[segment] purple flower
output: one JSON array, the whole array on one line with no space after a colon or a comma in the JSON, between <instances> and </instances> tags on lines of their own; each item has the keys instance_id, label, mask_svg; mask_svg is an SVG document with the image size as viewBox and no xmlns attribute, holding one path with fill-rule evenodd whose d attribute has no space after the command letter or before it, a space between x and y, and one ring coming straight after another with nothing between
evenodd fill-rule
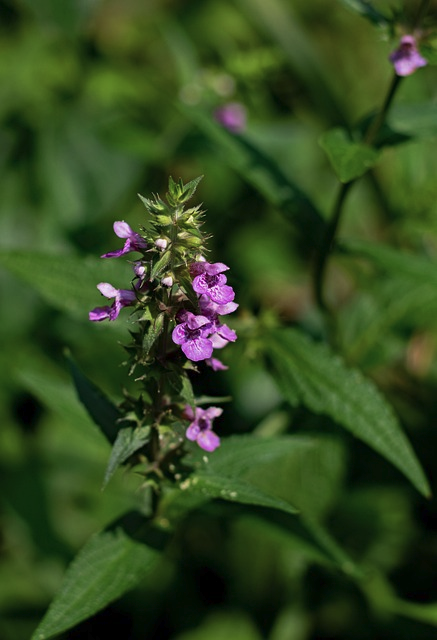
<instances>
[{"instance_id":1,"label":"purple flower","mask_svg":"<svg viewBox=\"0 0 437 640\"><path fill-rule=\"evenodd\" d=\"M190 270L192 274L199 273L195 277L192 284L194 291L200 295L205 294L215 303L219 305L225 305L234 300L235 294L231 286L226 285L227 279L223 272L230 268L222 263L197 262L193 264Z\"/></svg>"},{"instance_id":2,"label":"purple flower","mask_svg":"<svg viewBox=\"0 0 437 640\"><path fill-rule=\"evenodd\" d=\"M393 64L395 71L398 76L407 76L412 74L418 68L426 65L427 61L419 53L415 37L411 35L405 35L401 37L400 44L397 49L390 54L389 59Z\"/></svg>"},{"instance_id":3,"label":"purple flower","mask_svg":"<svg viewBox=\"0 0 437 640\"><path fill-rule=\"evenodd\" d=\"M114 233L120 238L127 239L122 249L115 251L109 252L101 256L103 258L120 257L120 256L133 251L140 251L146 248L146 242L138 233L134 232L126 222L122 221L118 221L113 224Z\"/></svg>"},{"instance_id":4,"label":"purple flower","mask_svg":"<svg viewBox=\"0 0 437 640\"><path fill-rule=\"evenodd\" d=\"M228 366L224 365L219 359L213 357L206 360L205 359L205 364L213 369L213 371L226 370L228 370Z\"/></svg>"},{"instance_id":5,"label":"purple flower","mask_svg":"<svg viewBox=\"0 0 437 640\"><path fill-rule=\"evenodd\" d=\"M219 349L223 348L230 342L235 342L237 338L236 332L227 326L216 321L211 327L212 331L209 337L213 345L213 349Z\"/></svg>"},{"instance_id":6,"label":"purple flower","mask_svg":"<svg viewBox=\"0 0 437 640\"><path fill-rule=\"evenodd\" d=\"M212 430L212 421L217 417L221 415L223 410L216 407L210 407L205 410L197 406L194 412L188 404L184 412L185 416L192 421L189 426L186 432L186 437L192 441L196 441L199 446L206 451L211 452L215 450L220 444L220 439Z\"/></svg>"},{"instance_id":7,"label":"purple flower","mask_svg":"<svg viewBox=\"0 0 437 640\"><path fill-rule=\"evenodd\" d=\"M136 301L136 295L134 291L130 290L117 289L108 283L101 283L96 286L102 294L109 299L115 298L115 299L111 306L98 307L89 312L89 319L95 322L99 322L107 319L111 321L115 320L123 307L133 305Z\"/></svg>"},{"instance_id":8,"label":"purple flower","mask_svg":"<svg viewBox=\"0 0 437 640\"><path fill-rule=\"evenodd\" d=\"M214 111L214 118L224 127L233 133L241 133L246 127L246 108L240 103L232 102L224 105L218 108Z\"/></svg>"},{"instance_id":9,"label":"purple flower","mask_svg":"<svg viewBox=\"0 0 437 640\"><path fill-rule=\"evenodd\" d=\"M232 301L228 303L223 305L214 303L209 297L205 295L201 295L199 299L199 305L201 314L206 316L212 319L216 319L218 315L219 316L223 315L227 315L234 312L239 306L238 304Z\"/></svg>"},{"instance_id":10,"label":"purple flower","mask_svg":"<svg viewBox=\"0 0 437 640\"><path fill-rule=\"evenodd\" d=\"M187 358L193 361L198 361L207 359L211 357L213 349L212 341L207 338L210 332L210 320L206 317L201 315L197 316L190 312L184 312L183 317L183 322L175 327L172 333L172 338L175 343L181 346L183 352Z\"/></svg>"}]
</instances>

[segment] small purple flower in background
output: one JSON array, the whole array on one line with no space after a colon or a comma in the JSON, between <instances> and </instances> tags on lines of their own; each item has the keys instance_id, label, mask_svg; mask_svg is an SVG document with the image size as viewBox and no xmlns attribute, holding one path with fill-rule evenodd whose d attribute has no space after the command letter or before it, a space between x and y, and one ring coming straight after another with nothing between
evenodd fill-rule
<instances>
[{"instance_id":1,"label":"small purple flower in background","mask_svg":"<svg viewBox=\"0 0 437 640\"><path fill-rule=\"evenodd\" d=\"M185 417L192 420L186 432L186 437L192 441L196 441L199 446L206 451L211 452L215 450L220 444L220 439L212 430L212 422L214 418L219 417L222 413L222 408L210 407L205 410L197 406L194 412L188 404L184 410Z\"/></svg>"},{"instance_id":2,"label":"small purple flower in background","mask_svg":"<svg viewBox=\"0 0 437 640\"><path fill-rule=\"evenodd\" d=\"M140 251L146 248L147 245L145 241L138 233L134 232L126 222L122 221L118 221L114 223L113 228L115 233L119 238L126 239L126 241L123 248L119 250L106 253L100 257L104 258L120 257L120 256L133 251Z\"/></svg>"},{"instance_id":3,"label":"small purple flower in background","mask_svg":"<svg viewBox=\"0 0 437 640\"><path fill-rule=\"evenodd\" d=\"M390 54L389 59L393 64L395 71L398 76L407 76L412 74L418 68L426 65L427 61L419 53L415 37L411 35L405 35L401 37L400 44L397 49Z\"/></svg>"},{"instance_id":4,"label":"small purple flower in background","mask_svg":"<svg viewBox=\"0 0 437 640\"><path fill-rule=\"evenodd\" d=\"M231 102L217 108L214 112L214 118L224 127L233 133L240 133L244 131L246 127L246 119L247 119L245 107L241 103L235 102Z\"/></svg>"},{"instance_id":5,"label":"small purple flower in background","mask_svg":"<svg viewBox=\"0 0 437 640\"><path fill-rule=\"evenodd\" d=\"M201 295L205 294L215 303L219 305L224 305L234 300L235 294L231 286L226 285L227 279L223 272L230 268L222 263L197 262L192 265L192 273L199 273L194 279L192 285L195 292Z\"/></svg>"},{"instance_id":6,"label":"small purple flower in background","mask_svg":"<svg viewBox=\"0 0 437 640\"><path fill-rule=\"evenodd\" d=\"M115 320L123 307L133 305L136 301L136 295L134 291L130 290L117 289L108 283L101 283L96 286L102 294L109 299L116 298L111 306L98 307L89 312L89 319L95 322L99 322L107 319L111 321Z\"/></svg>"},{"instance_id":7,"label":"small purple flower in background","mask_svg":"<svg viewBox=\"0 0 437 640\"><path fill-rule=\"evenodd\" d=\"M190 312L183 313L183 322L175 327L172 333L172 339L176 344L181 345L182 350L188 359L195 361L205 360L211 357L213 349L212 341L207 338L210 332L210 320L206 317L201 315L197 316Z\"/></svg>"}]
</instances>

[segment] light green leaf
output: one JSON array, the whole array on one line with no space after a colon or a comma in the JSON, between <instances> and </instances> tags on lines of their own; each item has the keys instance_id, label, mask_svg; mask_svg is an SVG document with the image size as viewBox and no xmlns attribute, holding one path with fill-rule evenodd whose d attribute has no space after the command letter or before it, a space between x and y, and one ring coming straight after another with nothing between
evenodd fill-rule
<instances>
[{"instance_id":1,"label":"light green leaf","mask_svg":"<svg viewBox=\"0 0 437 640\"><path fill-rule=\"evenodd\" d=\"M116 437L105 474L103 485L104 488L116 470L121 465L132 455L148 442L150 435L150 427L124 427L119 430Z\"/></svg>"},{"instance_id":2,"label":"light green leaf","mask_svg":"<svg viewBox=\"0 0 437 640\"><path fill-rule=\"evenodd\" d=\"M345 130L341 128L334 128L324 133L319 140L320 145L325 151L337 176L341 182L346 183L361 176L369 170L377 161L379 157L379 152L370 146L352 141Z\"/></svg>"},{"instance_id":3,"label":"light green leaf","mask_svg":"<svg viewBox=\"0 0 437 640\"><path fill-rule=\"evenodd\" d=\"M95 286L100 282L108 281L116 287L128 288L132 275L127 265L115 260L102 260L98 258L89 257L83 258L69 255L46 254L26 251L4 250L0 252L0 265L27 283L41 295L47 303L61 310L88 320L88 311L97 306L101 306L103 298ZM103 305L108 303L105 297Z\"/></svg>"},{"instance_id":4,"label":"light green leaf","mask_svg":"<svg viewBox=\"0 0 437 640\"><path fill-rule=\"evenodd\" d=\"M403 473L421 493L430 496L429 484L409 442L402 430L398 420L391 407L374 384L357 370L348 368L326 345L316 343L297 330L287 329L285 330L271 330L265 336L272 373L285 397L292 405L296 407L296 398L315 413L328 415L387 459Z\"/></svg>"},{"instance_id":5,"label":"light green leaf","mask_svg":"<svg viewBox=\"0 0 437 640\"><path fill-rule=\"evenodd\" d=\"M85 545L68 568L63 583L40 624L30 640L47 640L73 627L96 613L134 587L152 570L159 557L158 551L133 539L121 528L102 532L92 537Z\"/></svg>"},{"instance_id":6,"label":"light green leaf","mask_svg":"<svg viewBox=\"0 0 437 640\"><path fill-rule=\"evenodd\" d=\"M118 421L121 416L117 408L105 395L101 390L84 375L70 355L67 353L67 359L71 374L80 400L93 420L99 427L110 443L114 442L117 436L119 430Z\"/></svg>"}]
</instances>

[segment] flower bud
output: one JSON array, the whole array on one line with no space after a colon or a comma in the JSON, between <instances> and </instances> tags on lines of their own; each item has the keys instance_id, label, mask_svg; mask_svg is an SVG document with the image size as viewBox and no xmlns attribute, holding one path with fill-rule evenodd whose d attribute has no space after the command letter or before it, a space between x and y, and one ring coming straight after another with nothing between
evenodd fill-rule
<instances>
[{"instance_id":1,"label":"flower bud","mask_svg":"<svg viewBox=\"0 0 437 640\"><path fill-rule=\"evenodd\" d=\"M170 274L167 275L161 279L161 284L166 287L170 287L169 288L173 286L173 278Z\"/></svg>"},{"instance_id":2,"label":"flower bud","mask_svg":"<svg viewBox=\"0 0 437 640\"><path fill-rule=\"evenodd\" d=\"M168 244L168 241L164 238L158 238L155 242L155 246L159 249L163 251L167 248Z\"/></svg>"}]
</instances>

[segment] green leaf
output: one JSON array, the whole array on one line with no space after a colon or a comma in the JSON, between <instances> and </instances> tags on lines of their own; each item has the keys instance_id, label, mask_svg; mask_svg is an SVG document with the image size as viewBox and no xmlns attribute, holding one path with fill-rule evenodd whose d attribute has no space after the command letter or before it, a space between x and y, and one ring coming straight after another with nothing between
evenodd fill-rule
<instances>
[{"instance_id":1,"label":"green leaf","mask_svg":"<svg viewBox=\"0 0 437 640\"><path fill-rule=\"evenodd\" d=\"M194 475L182 483L180 487L194 493L198 493L208 499L217 498L233 502L237 502L243 504L256 505L280 510L292 514L297 513L297 509L290 504L283 500L267 494L249 482L236 478L230 478L224 475L216 475L209 474L205 475Z\"/></svg>"},{"instance_id":2,"label":"green leaf","mask_svg":"<svg viewBox=\"0 0 437 640\"><path fill-rule=\"evenodd\" d=\"M324 133L319 140L319 144L325 151L337 176L341 182L346 183L361 176L369 170L377 161L379 157L379 151L362 143L357 143L349 139L347 131L341 128L334 128Z\"/></svg>"},{"instance_id":3,"label":"green leaf","mask_svg":"<svg viewBox=\"0 0 437 640\"><path fill-rule=\"evenodd\" d=\"M79 398L93 420L99 427L110 443L114 443L119 430L118 421L121 415L117 408L104 394L101 390L84 375L70 355L66 355L69 367Z\"/></svg>"},{"instance_id":4,"label":"green leaf","mask_svg":"<svg viewBox=\"0 0 437 640\"><path fill-rule=\"evenodd\" d=\"M147 331L144 336L143 341L143 355L147 355L159 336L162 332L164 323L164 314L159 314L156 318L152 320L150 325Z\"/></svg>"},{"instance_id":5,"label":"green leaf","mask_svg":"<svg viewBox=\"0 0 437 640\"><path fill-rule=\"evenodd\" d=\"M342 241L339 245L339 252L346 255L368 258L380 269L392 275L413 280L418 284L426 283L437 288L437 263L425 256L412 253L407 251L403 251L379 244L356 240Z\"/></svg>"},{"instance_id":6,"label":"green leaf","mask_svg":"<svg viewBox=\"0 0 437 640\"><path fill-rule=\"evenodd\" d=\"M151 280L158 276L166 269L169 264L171 260L172 254L170 250L167 250L157 261L154 265L151 272L150 279Z\"/></svg>"},{"instance_id":7,"label":"green leaf","mask_svg":"<svg viewBox=\"0 0 437 640\"><path fill-rule=\"evenodd\" d=\"M276 505L249 501L250 495L242 499L236 484L244 481L247 492L251 486L259 492L259 498L273 498L289 506L294 505L292 512L296 512L296 506L305 517L320 518L325 514L334 500L344 472L344 458L342 445L334 439L320 436L314 437L286 436L270 438L246 435L229 437L223 440L219 449L209 456L193 480L193 489L204 488L202 483L196 485L201 477L211 482L212 490L216 487L220 491L220 480L223 494L212 496L235 501L272 507L287 511L280 503Z\"/></svg>"},{"instance_id":8,"label":"green leaf","mask_svg":"<svg viewBox=\"0 0 437 640\"><path fill-rule=\"evenodd\" d=\"M285 330L271 330L265 336L272 373L285 397L292 405L296 406L296 399L315 413L328 415L387 459L403 473L422 494L430 496L429 484L408 440L401 429L399 422L391 407L374 384L355 369L351 369L325 345L316 343L297 330L287 329Z\"/></svg>"},{"instance_id":9,"label":"green leaf","mask_svg":"<svg viewBox=\"0 0 437 640\"><path fill-rule=\"evenodd\" d=\"M73 627L96 613L134 587L152 570L160 554L153 548L130 537L122 527L117 527L112 530L104 531L93 536L85 545L68 568L63 583L40 624L30 640L47 640Z\"/></svg>"},{"instance_id":10,"label":"green leaf","mask_svg":"<svg viewBox=\"0 0 437 640\"><path fill-rule=\"evenodd\" d=\"M117 434L111 453L107 468L105 474L103 485L105 487L116 470L121 465L132 455L141 448L148 442L150 435L150 427L125 427L120 429Z\"/></svg>"},{"instance_id":11,"label":"green leaf","mask_svg":"<svg viewBox=\"0 0 437 640\"><path fill-rule=\"evenodd\" d=\"M169 182L169 195L175 206L184 204L193 196L196 190L198 185L203 178L203 176L199 176L186 184L185 185L181 179L176 183L170 175Z\"/></svg>"},{"instance_id":12,"label":"green leaf","mask_svg":"<svg viewBox=\"0 0 437 640\"><path fill-rule=\"evenodd\" d=\"M380 27L386 27L393 23L393 19L389 18L374 8L368 0L340 0L341 3L368 20L373 24Z\"/></svg>"},{"instance_id":13,"label":"green leaf","mask_svg":"<svg viewBox=\"0 0 437 640\"><path fill-rule=\"evenodd\" d=\"M102 297L96 288L97 283L106 281L118 287L118 283L129 282L132 276L126 264L113 260L102 260L98 258L43 254L35 252L10 250L0 252L0 265L30 285L43 297L45 301L56 308L87 320L89 310L101 304Z\"/></svg>"},{"instance_id":14,"label":"green leaf","mask_svg":"<svg viewBox=\"0 0 437 640\"><path fill-rule=\"evenodd\" d=\"M388 124L395 130L401 133L412 136L428 137L437 135L437 104L433 101L428 102L404 104L394 105L390 110L387 119Z\"/></svg>"}]
</instances>

